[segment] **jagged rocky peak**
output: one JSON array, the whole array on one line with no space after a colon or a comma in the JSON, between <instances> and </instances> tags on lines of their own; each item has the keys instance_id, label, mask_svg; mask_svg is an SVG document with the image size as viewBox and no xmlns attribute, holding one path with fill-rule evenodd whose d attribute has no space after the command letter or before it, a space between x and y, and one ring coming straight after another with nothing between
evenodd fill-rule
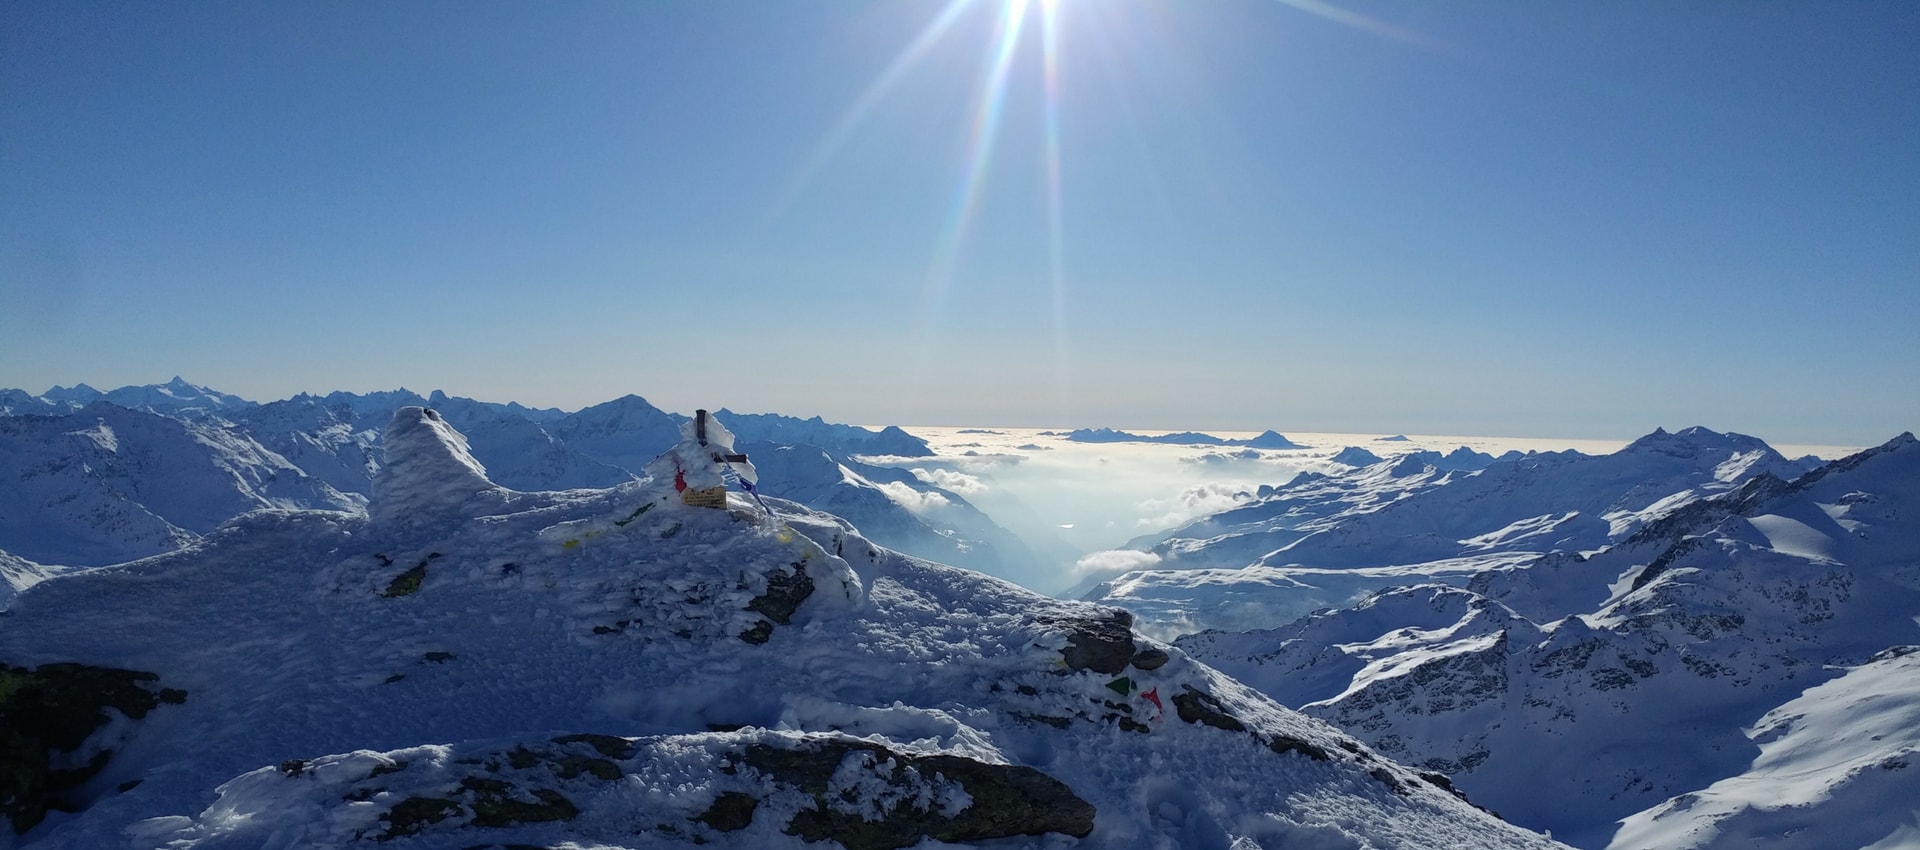
<instances>
[{"instance_id":1,"label":"jagged rocky peak","mask_svg":"<svg viewBox=\"0 0 1920 850\"><path fill-rule=\"evenodd\" d=\"M466 439L430 407L407 406L397 409L383 436L385 463L373 483L374 493L370 513L374 521L401 522L472 509L475 503L499 498L506 492L488 479L483 465L471 454Z\"/></svg>"}]
</instances>

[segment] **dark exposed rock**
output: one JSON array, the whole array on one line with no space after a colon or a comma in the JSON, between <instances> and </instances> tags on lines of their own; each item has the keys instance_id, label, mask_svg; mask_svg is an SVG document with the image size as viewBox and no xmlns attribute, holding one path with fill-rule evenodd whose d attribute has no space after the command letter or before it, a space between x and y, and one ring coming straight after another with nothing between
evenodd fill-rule
<instances>
[{"instance_id":1,"label":"dark exposed rock","mask_svg":"<svg viewBox=\"0 0 1920 850\"><path fill-rule=\"evenodd\" d=\"M1156 648L1150 647L1137 652L1131 660L1132 667L1144 671L1151 671L1165 665L1171 658L1166 651Z\"/></svg>"},{"instance_id":2,"label":"dark exposed rock","mask_svg":"<svg viewBox=\"0 0 1920 850\"><path fill-rule=\"evenodd\" d=\"M815 585L803 562L794 562L787 571L771 571L766 574L767 588L765 593L749 601L747 609L760 614L778 625L789 625L800 604L814 592Z\"/></svg>"},{"instance_id":3,"label":"dark exposed rock","mask_svg":"<svg viewBox=\"0 0 1920 850\"><path fill-rule=\"evenodd\" d=\"M542 822L572 819L579 814L579 809L568 799L555 790L538 788L532 789L522 796L510 782L469 777L462 780L461 785L470 795L470 805L474 813L472 824L483 827L503 827L518 823ZM534 800L523 799L530 795Z\"/></svg>"},{"instance_id":4,"label":"dark exposed rock","mask_svg":"<svg viewBox=\"0 0 1920 850\"><path fill-rule=\"evenodd\" d=\"M1179 718L1188 723L1199 723L1232 732L1245 732L1247 727L1241 721L1227 713L1222 705L1213 696L1183 684L1183 692L1172 697Z\"/></svg>"},{"instance_id":5,"label":"dark exposed rock","mask_svg":"<svg viewBox=\"0 0 1920 850\"><path fill-rule=\"evenodd\" d=\"M389 598L409 595L419 591L426 574L427 560L422 560L419 564L395 577L380 595Z\"/></svg>"},{"instance_id":6,"label":"dark exposed rock","mask_svg":"<svg viewBox=\"0 0 1920 850\"><path fill-rule=\"evenodd\" d=\"M1398 777L1385 767L1377 767L1369 771L1369 775L1376 780L1388 786L1394 791L1404 796L1409 795L1409 789Z\"/></svg>"},{"instance_id":7,"label":"dark exposed rock","mask_svg":"<svg viewBox=\"0 0 1920 850\"><path fill-rule=\"evenodd\" d=\"M379 818L389 824L380 840L416 834L430 825L461 814L463 810L461 805L451 800L439 798L411 797L400 801Z\"/></svg>"},{"instance_id":8,"label":"dark exposed rock","mask_svg":"<svg viewBox=\"0 0 1920 850\"><path fill-rule=\"evenodd\" d=\"M1277 754L1298 753L1316 761L1328 761L1332 757L1325 749L1314 744L1298 739L1282 736L1276 736L1266 744L1270 750Z\"/></svg>"},{"instance_id":9,"label":"dark exposed rock","mask_svg":"<svg viewBox=\"0 0 1920 850\"><path fill-rule=\"evenodd\" d=\"M158 686L159 677L152 673L56 662L35 668L16 668L0 663L0 813L9 819L16 833L23 833L39 823L49 810L76 811L88 802L71 796L105 767L113 753L103 748L78 768L53 768L55 753L77 753L97 730L110 723L109 707L132 720L141 720L161 705L183 703L187 692Z\"/></svg>"},{"instance_id":10,"label":"dark exposed rock","mask_svg":"<svg viewBox=\"0 0 1920 850\"><path fill-rule=\"evenodd\" d=\"M743 829L750 825L759 801L750 795L737 792L723 792L707 810L698 815L696 819L721 832L731 832Z\"/></svg>"},{"instance_id":11,"label":"dark exposed rock","mask_svg":"<svg viewBox=\"0 0 1920 850\"><path fill-rule=\"evenodd\" d=\"M1071 718L1046 715L1038 715L1022 713L1014 713L1017 718L1045 724L1058 729L1066 729L1072 722Z\"/></svg>"},{"instance_id":12,"label":"dark exposed rock","mask_svg":"<svg viewBox=\"0 0 1920 850\"><path fill-rule=\"evenodd\" d=\"M563 779L573 779L585 772L603 780L610 781L619 779L624 773L619 766L609 760L572 755L558 757L553 760L557 775Z\"/></svg>"},{"instance_id":13,"label":"dark exposed rock","mask_svg":"<svg viewBox=\"0 0 1920 850\"><path fill-rule=\"evenodd\" d=\"M764 619L756 622L754 626L743 632L738 637L744 642L755 645L761 645L766 643L772 638L773 624Z\"/></svg>"},{"instance_id":14,"label":"dark exposed rock","mask_svg":"<svg viewBox=\"0 0 1920 850\"><path fill-rule=\"evenodd\" d=\"M1115 610L1110 617L1099 619L1071 619L1058 621L1068 632L1068 646L1062 650L1067 666L1074 670L1091 670L1104 674L1117 674L1125 670L1137 653L1131 629L1133 615L1123 610Z\"/></svg>"},{"instance_id":15,"label":"dark exposed rock","mask_svg":"<svg viewBox=\"0 0 1920 850\"><path fill-rule=\"evenodd\" d=\"M586 743L606 758L618 760L630 759L636 751L633 741L622 737L588 733L578 733L552 738L553 743L562 744Z\"/></svg>"},{"instance_id":16,"label":"dark exposed rock","mask_svg":"<svg viewBox=\"0 0 1920 850\"><path fill-rule=\"evenodd\" d=\"M1443 774L1428 772L1418 772L1417 774L1421 779L1462 800L1467 800L1466 795L1455 786L1448 777Z\"/></svg>"},{"instance_id":17,"label":"dark exposed rock","mask_svg":"<svg viewBox=\"0 0 1920 850\"><path fill-rule=\"evenodd\" d=\"M957 756L910 756L864 742L831 740L791 749L760 744L748 746L741 759L756 769L815 798L816 807L798 812L783 829L810 842L831 838L850 850L892 850L911 846L928 837L945 842L965 842L1055 832L1082 838L1092 831L1095 808L1078 797L1065 784L1032 768L1013 765L992 765ZM903 802L890 807L876 821L829 805L827 784L848 756L865 753L867 765L890 786L904 789L938 778L958 784L972 802L951 817L936 808L920 810Z\"/></svg>"}]
</instances>

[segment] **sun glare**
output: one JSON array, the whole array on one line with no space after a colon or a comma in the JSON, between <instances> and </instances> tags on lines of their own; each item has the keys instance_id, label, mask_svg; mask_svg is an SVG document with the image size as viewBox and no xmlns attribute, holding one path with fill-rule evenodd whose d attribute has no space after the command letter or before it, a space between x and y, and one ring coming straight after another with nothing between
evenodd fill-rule
<instances>
[{"instance_id":1,"label":"sun glare","mask_svg":"<svg viewBox=\"0 0 1920 850\"><path fill-rule=\"evenodd\" d=\"M1045 165L1044 190L1049 259L1045 273L1051 293L1057 392L1063 417L1068 394L1065 308L1067 288L1062 236L1063 204L1061 148L1060 0L950 0L861 92L803 160L774 202L768 219L783 215L873 112L932 51L956 32L956 23L970 12L995 14L995 23L983 50L967 118L963 152L932 246L922 283L914 330L921 370L930 359L936 337L936 324L975 219L998 144L1016 60L1027 34L1037 28L1041 57L1042 149Z\"/></svg>"}]
</instances>

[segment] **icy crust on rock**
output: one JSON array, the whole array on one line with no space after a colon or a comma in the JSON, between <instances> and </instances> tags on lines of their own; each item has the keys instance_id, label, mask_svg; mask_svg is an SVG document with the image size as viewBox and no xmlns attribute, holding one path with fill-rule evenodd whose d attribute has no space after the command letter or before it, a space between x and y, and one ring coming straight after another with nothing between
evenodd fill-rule
<instances>
[{"instance_id":1,"label":"icy crust on rock","mask_svg":"<svg viewBox=\"0 0 1920 850\"><path fill-rule=\"evenodd\" d=\"M411 514L254 511L187 550L129 564L53 575L22 591L0 626L0 661L21 669L71 662L151 674L187 696L113 732L123 742L85 787L51 802L71 810L0 844L39 848L437 847L508 846L799 848L829 837L847 848L900 847L931 837L945 846L1545 848L1559 846L1472 808L1446 788L1134 631L1123 611L1043 598L1008 583L886 551L838 519L773 499L774 517L735 494L723 511L682 505L668 482L646 479L608 490L523 494L493 489L450 431L422 412L408 414L388 487Z\"/></svg>"}]
</instances>

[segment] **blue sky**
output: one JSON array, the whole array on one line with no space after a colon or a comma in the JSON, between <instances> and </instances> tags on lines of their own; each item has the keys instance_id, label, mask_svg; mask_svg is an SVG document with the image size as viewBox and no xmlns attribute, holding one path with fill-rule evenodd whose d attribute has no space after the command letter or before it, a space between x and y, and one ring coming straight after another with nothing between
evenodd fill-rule
<instances>
[{"instance_id":1,"label":"blue sky","mask_svg":"<svg viewBox=\"0 0 1920 850\"><path fill-rule=\"evenodd\" d=\"M74 3L19 0L0 5L0 387L192 381L263 401L305 391L409 388L572 409L634 391L671 410L728 407L854 422L1482 434L1615 438L1696 424L1792 443L1869 445L1920 425L1920 5L1904 2L1343 3L1332 0L1179 0L453 3Z\"/></svg>"}]
</instances>

